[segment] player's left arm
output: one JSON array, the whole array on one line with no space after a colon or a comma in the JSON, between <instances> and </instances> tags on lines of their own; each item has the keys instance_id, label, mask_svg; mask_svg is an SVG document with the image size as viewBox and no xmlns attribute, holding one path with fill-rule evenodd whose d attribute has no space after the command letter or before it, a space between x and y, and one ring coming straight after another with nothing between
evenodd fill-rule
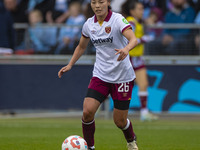
<instances>
[{"instance_id":1,"label":"player's left arm","mask_svg":"<svg viewBox=\"0 0 200 150\"><path fill-rule=\"evenodd\" d=\"M131 50L135 47L137 46L137 43L138 45L137 39L134 33L130 27L129 29L128 29L124 31L123 32L122 34L127 38L129 42L126 47L125 47L122 49L114 49L118 52L115 53L117 54L115 55L120 54L117 60L117 61L121 61L125 59L127 56L130 50Z\"/></svg>"}]
</instances>

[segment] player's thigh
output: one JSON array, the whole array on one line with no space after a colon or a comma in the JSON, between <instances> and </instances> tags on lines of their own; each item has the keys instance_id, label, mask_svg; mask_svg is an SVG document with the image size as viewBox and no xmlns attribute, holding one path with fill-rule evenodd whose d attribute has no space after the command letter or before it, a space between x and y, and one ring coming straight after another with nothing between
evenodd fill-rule
<instances>
[{"instance_id":1,"label":"player's thigh","mask_svg":"<svg viewBox=\"0 0 200 150\"><path fill-rule=\"evenodd\" d=\"M88 92L87 90L86 98L92 98L97 100L101 103L104 102L104 101L107 97L110 91L110 83L105 82L100 79L96 77L92 77L92 78L88 87Z\"/></svg>"},{"instance_id":2,"label":"player's thigh","mask_svg":"<svg viewBox=\"0 0 200 150\"><path fill-rule=\"evenodd\" d=\"M122 129L123 128L125 127L127 123L128 111L129 110L122 110L114 108L113 113L113 119L115 123L118 127Z\"/></svg>"},{"instance_id":3,"label":"player's thigh","mask_svg":"<svg viewBox=\"0 0 200 150\"><path fill-rule=\"evenodd\" d=\"M147 71L145 67L140 69L139 69L135 71L136 76L136 80L135 80L137 85L138 85L141 91L145 91L148 85L148 80Z\"/></svg>"},{"instance_id":4,"label":"player's thigh","mask_svg":"<svg viewBox=\"0 0 200 150\"><path fill-rule=\"evenodd\" d=\"M97 100L93 98L87 97L84 99L83 107L83 111L89 111L87 112L95 113L99 107L100 106L100 102Z\"/></svg>"}]
</instances>

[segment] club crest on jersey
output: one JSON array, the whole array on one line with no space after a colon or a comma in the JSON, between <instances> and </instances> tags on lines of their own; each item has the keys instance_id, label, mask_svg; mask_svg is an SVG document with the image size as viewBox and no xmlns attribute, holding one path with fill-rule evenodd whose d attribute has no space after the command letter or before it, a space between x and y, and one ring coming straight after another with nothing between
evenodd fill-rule
<instances>
[{"instance_id":1,"label":"club crest on jersey","mask_svg":"<svg viewBox=\"0 0 200 150\"><path fill-rule=\"evenodd\" d=\"M111 31L111 27L109 26L107 27L105 27L105 31L108 35Z\"/></svg>"}]
</instances>

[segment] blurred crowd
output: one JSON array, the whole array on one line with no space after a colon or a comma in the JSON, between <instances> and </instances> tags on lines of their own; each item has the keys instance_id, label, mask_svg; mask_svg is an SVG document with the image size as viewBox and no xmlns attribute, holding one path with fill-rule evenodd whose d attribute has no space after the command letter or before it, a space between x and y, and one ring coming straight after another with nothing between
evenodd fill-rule
<instances>
[{"instance_id":1,"label":"blurred crowd","mask_svg":"<svg viewBox=\"0 0 200 150\"><path fill-rule=\"evenodd\" d=\"M0 53L31 54L72 54L74 49L76 46L81 35L81 28L86 19L94 15L90 6L90 0L0 0ZM146 50L145 54L156 55L193 55L199 54L200 36L200 30L182 29L156 29L148 28L144 31L154 40L150 40L145 46ZM143 3L144 7L143 20L144 25L153 25L165 23L189 23L200 24L200 0L137 0ZM112 0L112 5L113 11L117 11L121 13L121 6L115 5L127 1L134 1L132 0ZM28 24L28 29L13 28L15 23L24 23ZM96 53L91 43L87 53L92 54ZM43 22L48 24L48 26L44 26Z\"/></svg>"}]
</instances>

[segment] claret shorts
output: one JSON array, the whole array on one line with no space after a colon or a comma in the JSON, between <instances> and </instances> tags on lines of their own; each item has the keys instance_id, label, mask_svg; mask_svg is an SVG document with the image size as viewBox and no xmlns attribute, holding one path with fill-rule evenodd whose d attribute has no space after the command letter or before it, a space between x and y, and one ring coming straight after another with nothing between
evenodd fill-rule
<instances>
[{"instance_id":1,"label":"claret shorts","mask_svg":"<svg viewBox=\"0 0 200 150\"><path fill-rule=\"evenodd\" d=\"M130 57L130 60L134 70L136 71L142 68L145 68L146 67L145 64L143 57L139 56L141 57Z\"/></svg>"},{"instance_id":2,"label":"claret shorts","mask_svg":"<svg viewBox=\"0 0 200 150\"><path fill-rule=\"evenodd\" d=\"M116 109L123 110L127 110L129 109L130 99L131 101L132 90L134 85L134 81L123 83L115 83L117 84L105 82L100 79L96 77L93 77L91 80L90 84L89 84L87 93L86 97L94 98L95 99L101 103L106 99L109 94L110 94L114 102L114 106Z\"/></svg>"}]
</instances>

